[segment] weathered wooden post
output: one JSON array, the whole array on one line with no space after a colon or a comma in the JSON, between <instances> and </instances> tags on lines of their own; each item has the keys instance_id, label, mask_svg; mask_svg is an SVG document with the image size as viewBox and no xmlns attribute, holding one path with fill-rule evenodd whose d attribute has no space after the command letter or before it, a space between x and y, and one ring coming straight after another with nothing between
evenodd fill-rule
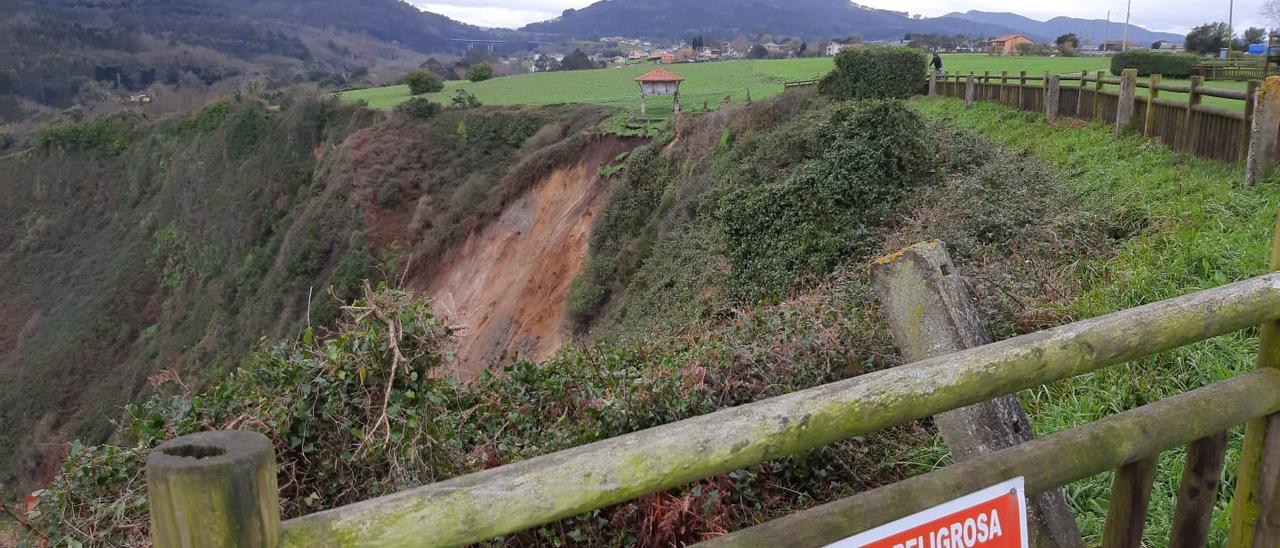
<instances>
[{"instance_id":1,"label":"weathered wooden post","mask_svg":"<svg viewBox=\"0 0 1280 548\"><path fill-rule=\"evenodd\" d=\"M1084 92L1087 85L1087 76L1088 74L1087 70L1082 70L1080 76L1079 86L1075 108L1075 117L1079 119L1083 119L1083 104Z\"/></svg>"},{"instance_id":2,"label":"weathered wooden post","mask_svg":"<svg viewBox=\"0 0 1280 548\"><path fill-rule=\"evenodd\" d=\"M148 456L146 470L148 495L150 504L150 531L154 546L191 548L216 547L278 547L280 540L280 513L274 453L271 441L262 434L245 431L215 431L192 434L171 440L153 449Z\"/></svg>"},{"instance_id":3,"label":"weathered wooden post","mask_svg":"<svg viewBox=\"0 0 1280 548\"><path fill-rule=\"evenodd\" d=\"M1096 72L1096 76L1091 115L1091 120L1095 120L1099 118L1102 93L1104 86L1103 80L1105 72L1100 70Z\"/></svg>"},{"instance_id":4,"label":"weathered wooden post","mask_svg":"<svg viewBox=\"0 0 1280 548\"><path fill-rule=\"evenodd\" d=\"M1001 71L999 94L999 102L1003 105L1008 105L1008 70L1004 71Z\"/></svg>"},{"instance_id":5,"label":"weathered wooden post","mask_svg":"<svg viewBox=\"0 0 1280 548\"><path fill-rule=\"evenodd\" d=\"M938 75L936 71L929 71L928 80L928 89L927 96L932 97L936 96L936 89L937 79Z\"/></svg>"},{"instance_id":6,"label":"weathered wooden post","mask_svg":"<svg viewBox=\"0 0 1280 548\"><path fill-rule=\"evenodd\" d=\"M1020 71L1018 93L1018 102L1017 107L1020 111L1025 109L1024 96L1027 81L1026 76L1026 71Z\"/></svg>"},{"instance_id":7,"label":"weathered wooden post","mask_svg":"<svg viewBox=\"0 0 1280 548\"><path fill-rule=\"evenodd\" d=\"M1045 78L1045 106L1047 119L1052 122L1057 119L1059 107L1060 89L1060 83L1059 76L1046 73Z\"/></svg>"},{"instance_id":8,"label":"weathered wooden post","mask_svg":"<svg viewBox=\"0 0 1280 548\"><path fill-rule=\"evenodd\" d=\"M975 81L974 73L971 71L967 76L965 86L965 93L964 97L965 101L965 108L969 108L974 104Z\"/></svg>"},{"instance_id":9,"label":"weathered wooden post","mask_svg":"<svg viewBox=\"0 0 1280 548\"><path fill-rule=\"evenodd\" d=\"M1179 485L1177 499L1168 548L1200 548L1206 546L1224 464L1227 445L1227 435L1225 431L1216 435L1198 440L1190 444L1187 448L1183 472Z\"/></svg>"},{"instance_id":10,"label":"weathered wooden post","mask_svg":"<svg viewBox=\"0 0 1280 548\"><path fill-rule=\"evenodd\" d=\"M1273 76L1267 78L1256 92L1251 122L1252 124L1245 167L1246 173L1245 185L1250 187L1265 179L1275 163L1277 140L1277 132L1280 127L1280 77Z\"/></svg>"},{"instance_id":11,"label":"weathered wooden post","mask_svg":"<svg viewBox=\"0 0 1280 548\"><path fill-rule=\"evenodd\" d=\"M1159 97L1159 88L1162 78L1161 74L1153 74L1149 76L1148 87L1148 96L1143 128L1143 135L1149 137L1153 135L1156 112L1156 101Z\"/></svg>"},{"instance_id":12,"label":"weathered wooden post","mask_svg":"<svg viewBox=\"0 0 1280 548\"><path fill-rule=\"evenodd\" d=\"M1238 475L1227 544L1228 548L1263 547L1280 546L1280 413L1247 422L1238 467ZM1259 348L1256 363L1257 368L1280 368L1280 320L1262 324L1258 340ZM1273 76L1266 79L1258 93L1257 110L1261 112L1264 103L1272 103L1271 112L1273 116L1276 111L1275 104L1280 96L1280 77ZM1269 268L1273 271L1280 271L1280 214L1274 226ZM1271 128L1272 148L1266 150L1273 155L1276 128ZM1255 154L1251 143L1250 156ZM1254 123L1256 128L1259 122L1256 116Z\"/></svg>"},{"instance_id":13,"label":"weathered wooden post","mask_svg":"<svg viewBox=\"0 0 1280 548\"><path fill-rule=\"evenodd\" d=\"M1130 129L1135 109L1137 74L1137 69L1124 69L1122 72L1115 127L1115 132L1118 136Z\"/></svg>"},{"instance_id":14,"label":"weathered wooden post","mask_svg":"<svg viewBox=\"0 0 1280 548\"><path fill-rule=\"evenodd\" d=\"M888 324L905 362L912 362L988 343L990 339L960 275L940 241L931 241L917 244L875 261L871 267L871 277ZM1003 397L936 415L934 421L955 462L963 461L1033 439L1034 433L1016 395ZM1083 547L1080 534L1061 489L1055 489L1031 498L1028 504L1036 536L1031 545L1043 547Z\"/></svg>"},{"instance_id":15,"label":"weathered wooden post","mask_svg":"<svg viewBox=\"0 0 1280 548\"><path fill-rule=\"evenodd\" d=\"M982 82L982 92L980 96L981 100L991 100L990 77L990 71L984 71Z\"/></svg>"},{"instance_id":16,"label":"weathered wooden post","mask_svg":"<svg viewBox=\"0 0 1280 548\"><path fill-rule=\"evenodd\" d=\"M1195 75L1190 77L1189 88L1189 92L1187 108L1182 129L1181 148L1185 151L1194 153L1198 139L1198 118L1196 108L1201 102L1201 96L1198 90L1203 84L1203 76Z\"/></svg>"},{"instance_id":17,"label":"weathered wooden post","mask_svg":"<svg viewBox=\"0 0 1280 548\"><path fill-rule=\"evenodd\" d=\"M1103 534L1102 545L1107 548L1142 548L1142 536L1151 496L1151 491L1157 467L1158 456L1154 456L1124 465L1117 469L1113 479L1108 512Z\"/></svg>"},{"instance_id":18,"label":"weathered wooden post","mask_svg":"<svg viewBox=\"0 0 1280 548\"><path fill-rule=\"evenodd\" d=\"M1244 122L1241 126L1241 134L1239 139L1238 152L1238 161L1243 163L1247 162L1247 158L1252 129L1252 124L1255 107L1257 90L1259 89L1261 82L1257 80L1250 80L1247 84L1246 94L1245 99Z\"/></svg>"}]
</instances>

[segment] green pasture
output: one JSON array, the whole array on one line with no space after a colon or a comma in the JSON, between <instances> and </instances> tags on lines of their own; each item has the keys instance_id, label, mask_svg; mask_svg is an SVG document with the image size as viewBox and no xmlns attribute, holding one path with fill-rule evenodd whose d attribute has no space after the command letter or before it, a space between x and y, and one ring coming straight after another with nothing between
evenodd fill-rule
<instances>
[{"instance_id":1,"label":"green pasture","mask_svg":"<svg viewBox=\"0 0 1280 548\"><path fill-rule=\"evenodd\" d=\"M638 87L633 78L659 67L653 63L594 70L520 74L481 82L453 81L446 83L445 91L426 95L430 100L447 103L457 89L466 89L488 105L537 105L561 103L592 103L631 109L638 108ZM727 97L736 102L744 101L748 94L756 100L781 93L785 81L820 77L831 69L832 59L828 57L770 60L744 60L666 65L660 67L687 78L681 88L682 105L685 110L699 111L704 107L714 108ZM1108 60L1099 58L999 57L982 54L943 55L945 71L1027 71L1033 75L1049 71L1062 73L1105 68ZM342 95L347 100L364 100L373 108L390 108L410 97L406 85L348 91ZM657 97L649 99L648 115L661 117L670 113L673 107L667 98Z\"/></svg>"}]
</instances>

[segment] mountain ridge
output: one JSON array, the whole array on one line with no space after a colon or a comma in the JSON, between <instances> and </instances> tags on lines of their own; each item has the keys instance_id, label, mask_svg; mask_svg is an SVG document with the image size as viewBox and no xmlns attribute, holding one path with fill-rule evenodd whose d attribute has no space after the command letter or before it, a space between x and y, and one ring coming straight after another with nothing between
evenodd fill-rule
<instances>
[{"instance_id":1,"label":"mountain ridge","mask_svg":"<svg viewBox=\"0 0 1280 548\"><path fill-rule=\"evenodd\" d=\"M1080 37L1082 43L1091 38L1098 44L1105 40L1120 40L1124 35L1124 22L1110 21L1109 31L1103 31L1108 22L1104 19L1088 19L1058 16L1045 21L1041 21L1011 12L988 12L977 10L969 10L965 12L952 12L934 19L938 20L955 19L978 23L983 23L1013 28L1041 42L1049 42L1064 34L1073 33ZM1186 36L1175 33L1152 31L1130 23L1129 28L1128 39L1143 47L1158 40L1182 42Z\"/></svg>"}]
</instances>

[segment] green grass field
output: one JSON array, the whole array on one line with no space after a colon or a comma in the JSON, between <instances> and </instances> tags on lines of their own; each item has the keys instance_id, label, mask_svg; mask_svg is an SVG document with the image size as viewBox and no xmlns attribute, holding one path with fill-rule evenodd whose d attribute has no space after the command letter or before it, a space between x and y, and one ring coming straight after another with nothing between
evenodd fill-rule
<instances>
[{"instance_id":1,"label":"green grass field","mask_svg":"<svg viewBox=\"0 0 1280 548\"><path fill-rule=\"evenodd\" d=\"M658 67L647 64L583 71L522 74L498 78L483 82L452 81L447 83L444 91L426 95L430 100L447 103L457 89L466 89L488 105L535 105L565 103L590 103L638 110L638 88L633 78ZM832 57L773 60L747 60L667 65L661 67L686 78L681 89L682 106L687 111L701 110L705 101L707 108L714 108L728 95L736 103L746 99L748 92L753 99L761 99L781 93L785 81L820 77L832 68ZM996 57L980 54L943 55L945 71L1027 71L1035 75L1048 71L1063 73L1106 68L1108 61L1102 58ZM407 86L398 85L345 92L342 96L349 101L364 100L373 108L390 108L410 97ZM649 99L648 115L659 117L671 114L672 106L668 99L659 97Z\"/></svg>"},{"instance_id":2,"label":"green grass field","mask_svg":"<svg viewBox=\"0 0 1280 548\"><path fill-rule=\"evenodd\" d=\"M1056 305L1070 319L1088 318L1264 274L1277 206L1275 179L1249 189L1241 185L1244 175L1240 165L1191 158L1135 135L1117 137L1109 125L1094 123L1068 130L1048 123L1039 115L1020 112L985 101L967 110L958 99L912 102L923 114L951 125L975 131L995 143L1034 155L1062 171L1062 183L1077 192L1083 212L1120 221L1131 234L1113 255L1081 261L1067 274L1081 285L1081 293ZM1022 393L1038 434L1044 435L1252 370L1258 346L1257 330L1244 330ZM1176 449L1162 454L1146 530L1146 546L1167 545L1183 451ZM1103 525L1112 474L1106 473L1071 484L1066 489L1087 538L1094 545ZM1233 429L1224 482L1213 518L1210 546L1223 545L1237 466L1241 429Z\"/></svg>"}]
</instances>

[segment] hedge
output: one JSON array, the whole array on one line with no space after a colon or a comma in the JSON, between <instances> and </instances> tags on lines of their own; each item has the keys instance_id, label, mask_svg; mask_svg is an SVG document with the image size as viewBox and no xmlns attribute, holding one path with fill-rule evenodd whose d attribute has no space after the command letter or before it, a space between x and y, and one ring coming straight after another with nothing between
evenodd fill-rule
<instances>
[{"instance_id":1,"label":"hedge","mask_svg":"<svg viewBox=\"0 0 1280 548\"><path fill-rule=\"evenodd\" d=\"M1196 55L1164 53L1144 50L1133 50L1115 54L1111 60L1110 72L1115 75L1120 75L1124 69L1135 68L1138 72L1138 76L1148 76L1152 74L1158 74L1170 78L1186 78L1190 76L1193 68L1200 61Z\"/></svg>"},{"instance_id":2,"label":"hedge","mask_svg":"<svg viewBox=\"0 0 1280 548\"><path fill-rule=\"evenodd\" d=\"M834 58L835 68L819 82L819 93L845 99L908 98L924 89L926 82L926 57L920 50L897 47L861 47L842 51Z\"/></svg>"}]
</instances>

